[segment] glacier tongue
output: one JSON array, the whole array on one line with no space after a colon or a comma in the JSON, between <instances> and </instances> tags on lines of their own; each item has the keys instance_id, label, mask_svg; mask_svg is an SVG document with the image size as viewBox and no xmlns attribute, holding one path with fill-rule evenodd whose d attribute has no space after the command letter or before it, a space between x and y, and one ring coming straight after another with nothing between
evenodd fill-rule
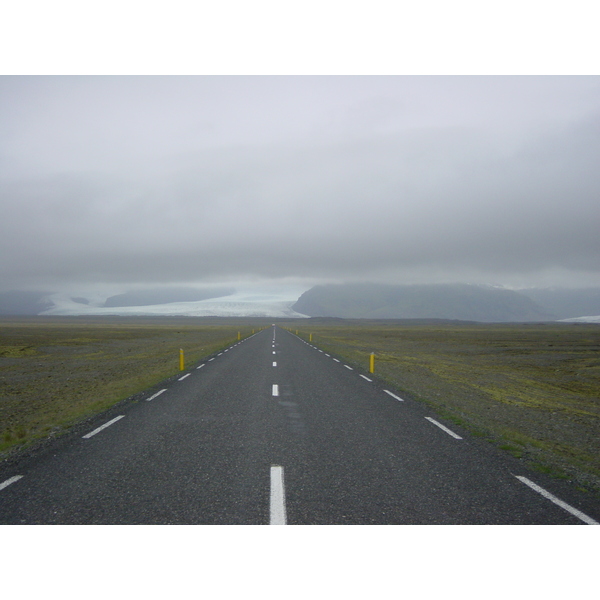
<instances>
[{"instance_id":1,"label":"glacier tongue","mask_svg":"<svg viewBox=\"0 0 600 600\"><path fill-rule=\"evenodd\" d=\"M586 316L572 318L562 319L561 318L560 322L581 323L600 323L600 314L595 316Z\"/></svg>"},{"instance_id":2,"label":"glacier tongue","mask_svg":"<svg viewBox=\"0 0 600 600\"><path fill-rule=\"evenodd\" d=\"M56 295L50 298L54 303L54 307L40 314L44 315L80 316L91 315L136 316L207 316L230 317L268 317L291 318L308 318L307 316L294 311L290 307L297 301L288 299L282 300L280 296L265 294L238 293L224 297L192 302L178 302L163 304L140 306L116 307L104 307L85 305L74 301L68 296Z\"/></svg>"}]
</instances>

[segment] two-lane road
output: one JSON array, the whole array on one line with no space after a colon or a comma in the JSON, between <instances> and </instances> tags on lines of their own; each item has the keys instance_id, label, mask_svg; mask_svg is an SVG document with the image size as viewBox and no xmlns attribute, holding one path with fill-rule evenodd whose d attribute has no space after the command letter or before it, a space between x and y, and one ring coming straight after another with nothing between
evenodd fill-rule
<instances>
[{"instance_id":1,"label":"two-lane road","mask_svg":"<svg viewBox=\"0 0 600 600\"><path fill-rule=\"evenodd\" d=\"M229 348L124 407L117 413L108 413L84 434L52 444L49 450L0 470L0 523L149 524L591 524L600 520L598 504L561 487L557 493L518 463L453 428L417 403L405 398L285 330L273 326Z\"/></svg>"}]
</instances>

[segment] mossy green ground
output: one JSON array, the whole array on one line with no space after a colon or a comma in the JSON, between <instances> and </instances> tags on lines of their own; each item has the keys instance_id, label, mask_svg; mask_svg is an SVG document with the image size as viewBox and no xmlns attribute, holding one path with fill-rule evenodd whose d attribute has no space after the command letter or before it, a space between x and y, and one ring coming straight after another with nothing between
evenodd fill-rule
<instances>
[{"instance_id":1,"label":"mossy green ground","mask_svg":"<svg viewBox=\"0 0 600 600\"><path fill-rule=\"evenodd\" d=\"M600 492L600 326L592 324L411 324L404 322L345 321L334 324L289 324L289 329L305 338L313 333L313 343L367 371L371 352L375 353L375 375L435 409L442 416L468 428L476 435L486 438L514 456L527 460L531 466L552 475L576 480L580 487Z\"/></svg>"},{"instance_id":2,"label":"mossy green ground","mask_svg":"<svg viewBox=\"0 0 600 600\"><path fill-rule=\"evenodd\" d=\"M183 348L187 366L233 343L239 332L245 338L261 325L234 321L200 322L196 320L106 319L86 321L75 318L0 319L0 453L4 453L45 437L65 431L69 426L161 381L179 372L179 350Z\"/></svg>"}]
</instances>

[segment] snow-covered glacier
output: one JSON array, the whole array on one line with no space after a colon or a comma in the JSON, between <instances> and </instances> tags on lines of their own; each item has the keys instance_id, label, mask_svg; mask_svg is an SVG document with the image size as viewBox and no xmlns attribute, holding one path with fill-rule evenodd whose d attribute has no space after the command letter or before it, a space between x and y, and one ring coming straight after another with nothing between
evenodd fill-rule
<instances>
[{"instance_id":1,"label":"snow-covered glacier","mask_svg":"<svg viewBox=\"0 0 600 600\"><path fill-rule=\"evenodd\" d=\"M41 313L42 315L71 316L94 315L133 316L183 316L252 317L307 318L307 316L294 311L291 307L297 300L280 295L251 292L239 292L228 296L192 302L177 302L143 306L107 307L77 302L67 295L53 295L48 298L54 303L54 307Z\"/></svg>"},{"instance_id":2,"label":"snow-covered glacier","mask_svg":"<svg viewBox=\"0 0 600 600\"><path fill-rule=\"evenodd\" d=\"M581 316L583 317L578 317L565 319L561 319L560 322L579 323L600 323L600 316Z\"/></svg>"}]
</instances>

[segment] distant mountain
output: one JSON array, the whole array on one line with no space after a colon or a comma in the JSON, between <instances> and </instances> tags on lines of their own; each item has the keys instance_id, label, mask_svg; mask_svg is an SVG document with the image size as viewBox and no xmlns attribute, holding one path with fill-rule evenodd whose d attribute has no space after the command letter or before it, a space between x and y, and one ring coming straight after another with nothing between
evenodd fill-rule
<instances>
[{"instance_id":1,"label":"distant mountain","mask_svg":"<svg viewBox=\"0 0 600 600\"><path fill-rule=\"evenodd\" d=\"M104 304L105 307L119 307L142 306L158 305L179 302L193 302L232 295L236 291L232 288L206 288L170 287L168 288L162 288L145 290L133 291L113 296L107 298Z\"/></svg>"},{"instance_id":2,"label":"distant mountain","mask_svg":"<svg viewBox=\"0 0 600 600\"><path fill-rule=\"evenodd\" d=\"M427 319L467 320L485 322L516 322L578 319L600 315L600 288L574 289L547 288L513 291L494 287L461 284L443 285L411 285L345 284L316 286L299 296L265 289L261 292L236 292L229 288L205 288L175 287L130 292L107 298L75 295L25 291L12 291L0 293L0 315L110 315L271 316L295 318L304 317Z\"/></svg>"},{"instance_id":3,"label":"distant mountain","mask_svg":"<svg viewBox=\"0 0 600 600\"><path fill-rule=\"evenodd\" d=\"M43 292L21 291L9 291L0 294L0 315L36 315L45 310L52 307L53 303L47 299L48 293Z\"/></svg>"},{"instance_id":4,"label":"distant mountain","mask_svg":"<svg viewBox=\"0 0 600 600\"><path fill-rule=\"evenodd\" d=\"M525 289L519 290L519 293L525 295L541 306L549 312L555 314L557 319L568 319L593 315L600 315L600 288L586 288L576 289L554 288L536 288L532 289Z\"/></svg>"},{"instance_id":5,"label":"distant mountain","mask_svg":"<svg viewBox=\"0 0 600 600\"><path fill-rule=\"evenodd\" d=\"M518 322L555 320L555 316L534 302L531 298L514 291L494 287L462 284L416 285L347 284L316 286L305 292L291 308L295 311L311 317L331 317L377 319L421 319L428 318L490 322Z\"/></svg>"}]
</instances>

